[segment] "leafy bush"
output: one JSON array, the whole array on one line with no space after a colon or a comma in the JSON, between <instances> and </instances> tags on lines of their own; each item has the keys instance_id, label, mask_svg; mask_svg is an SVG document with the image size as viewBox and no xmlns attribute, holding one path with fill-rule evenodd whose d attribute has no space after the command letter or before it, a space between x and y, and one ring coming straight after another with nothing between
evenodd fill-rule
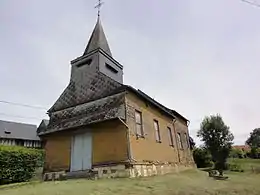
<instances>
[{"instance_id":1,"label":"leafy bush","mask_svg":"<svg viewBox=\"0 0 260 195\"><path fill-rule=\"evenodd\" d=\"M244 152L240 149L233 148L230 153L230 156L228 157L235 158L245 158L246 156L245 152Z\"/></svg>"},{"instance_id":2,"label":"leafy bush","mask_svg":"<svg viewBox=\"0 0 260 195\"><path fill-rule=\"evenodd\" d=\"M227 164L227 169L234 172L244 172L244 170L240 164L230 162L230 163Z\"/></svg>"},{"instance_id":3,"label":"leafy bush","mask_svg":"<svg viewBox=\"0 0 260 195\"><path fill-rule=\"evenodd\" d=\"M44 150L40 149L35 149L34 149L36 153L37 151L38 156L37 154L37 160L36 158L37 162L36 167L43 167L44 163L44 159L45 155Z\"/></svg>"},{"instance_id":4,"label":"leafy bush","mask_svg":"<svg viewBox=\"0 0 260 195\"><path fill-rule=\"evenodd\" d=\"M0 146L0 168L1 166L0 173L0 184L4 184L27 181L31 179L33 175L35 170L37 167L42 165L43 159L43 151L39 150L13 146Z\"/></svg>"},{"instance_id":5,"label":"leafy bush","mask_svg":"<svg viewBox=\"0 0 260 195\"><path fill-rule=\"evenodd\" d=\"M252 148L249 154L249 157L255 159L260 159L260 148Z\"/></svg>"},{"instance_id":6,"label":"leafy bush","mask_svg":"<svg viewBox=\"0 0 260 195\"><path fill-rule=\"evenodd\" d=\"M197 148L193 150L193 157L196 164L198 168L205 168L212 167L213 165L213 163L211 159L212 159L210 154L209 154L208 150L207 150L204 148Z\"/></svg>"}]
</instances>

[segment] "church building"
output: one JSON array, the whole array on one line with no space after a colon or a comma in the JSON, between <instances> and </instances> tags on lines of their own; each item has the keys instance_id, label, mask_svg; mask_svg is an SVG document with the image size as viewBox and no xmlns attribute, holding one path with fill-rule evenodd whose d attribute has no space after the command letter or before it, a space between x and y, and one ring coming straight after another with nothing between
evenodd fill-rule
<instances>
[{"instance_id":1,"label":"church building","mask_svg":"<svg viewBox=\"0 0 260 195\"><path fill-rule=\"evenodd\" d=\"M166 107L153 99L143 92L132 87L123 84L123 66L117 61L113 57L99 17L96 24L83 55L71 61L71 74L70 81L67 87L54 104L48 111L50 119L46 128L41 128L38 133L44 143L45 155L45 159L44 172L47 177L59 174L67 175L92 173L97 177L132 177L156 175L174 172L194 167L195 166L189 144L188 120L175 110Z\"/></svg>"}]
</instances>

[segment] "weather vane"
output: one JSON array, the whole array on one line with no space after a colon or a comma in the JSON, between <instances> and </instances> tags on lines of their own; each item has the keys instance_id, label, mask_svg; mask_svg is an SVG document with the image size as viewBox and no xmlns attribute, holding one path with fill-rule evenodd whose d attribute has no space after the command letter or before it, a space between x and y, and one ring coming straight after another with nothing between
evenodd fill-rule
<instances>
[{"instance_id":1,"label":"weather vane","mask_svg":"<svg viewBox=\"0 0 260 195\"><path fill-rule=\"evenodd\" d=\"M98 0L98 3L95 7L95 9L98 9L98 18L100 15L100 10L102 6L102 5L105 3L101 1L103 0Z\"/></svg>"}]
</instances>

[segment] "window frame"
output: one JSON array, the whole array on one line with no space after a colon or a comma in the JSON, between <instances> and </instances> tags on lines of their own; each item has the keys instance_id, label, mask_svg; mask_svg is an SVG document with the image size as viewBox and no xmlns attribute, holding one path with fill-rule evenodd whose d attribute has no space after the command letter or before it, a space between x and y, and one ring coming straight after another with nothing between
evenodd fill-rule
<instances>
[{"instance_id":1,"label":"window frame","mask_svg":"<svg viewBox=\"0 0 260 195\"><path fill-rule=\"evenodd\" d=\"M181 135L181 133L179 132L177 133L178 145L179 149L183 150L184 149L183 146Z\"/></svg>"},{"instance_id":2,"label":"window frame","mask_svg":"<svg viewBox=\"0 0 260 195\"><path fill-rule=\"evenodd\" d=\"M184 136L186 141L187 149L190 148L189 137L187 133L185 131Z\"/></svg>"},{"instance_id":3,"label":"window frame","mask_svg":"<svg viewBox=\"0 0 260 195\"><path fill-rule=\"evenodd\" d=\"M155 133L156 142L158 143L162 143L160 131L160 128L158 120L154 119L153 121L154 125ZM156 127L155 125L156 123Z\"/></svg>"},{"instance_id":4,"label":"window frame","mask_svg":"<svg viewBox=\"0 0 260 195\"><path fill-rule=\"evenodd\" d=\"M135 130L136 130L135 132L137 137L140 138L138 137L144 138L144 134L143 123L142 112L136 109L135 110L135 116L134 114L135 118ZM140 122L137 121L136 113L137 115L137 112L140 116ZM137 126L140 126L140 131L142 132L138 132L138 130Z\"/></svg>"},{"instance_id":5,"label":"window frame","mask_svg":"<svg viewBox=\"0 0 260 195\"><path fill-rule=\"evenodd\" d=\"M169 141L169 145L172 147L174 147L174 142L172 130L170 127L167 127L168 135Z\"/></svg>"},{"instance_id":6,"label":"window frame","mask_svg":"<svg viewBox=\"0 0 260 195\"><path fill-rule=\"evenodd\" d=\"M115 74L119 73L118 72L118 70L109 64L107 63L105 63L105 65L106 69L107 69L111 72Z\"/></svg>"}]
</instances>

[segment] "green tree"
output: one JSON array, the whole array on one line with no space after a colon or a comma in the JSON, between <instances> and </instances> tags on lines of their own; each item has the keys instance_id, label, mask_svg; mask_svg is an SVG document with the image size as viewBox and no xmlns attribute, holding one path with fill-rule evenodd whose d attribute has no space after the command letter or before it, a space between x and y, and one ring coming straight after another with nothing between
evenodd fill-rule
<instances>
[{"instance_id":1,"label":"green tree","mask_svg":"<svg viewBox=\"0 0 260 195\"><path fill-rule=\"evenodd\" d=\"M233 148L230 153L230 157L233 158L245 158L246 156L246 154L240 149Z\"/></svg>"},{"instance_id":2,"label":"green tree","mask_svg":"<svg viewBox=\"0 0 260 195\"><path fill-rule=\"evenodd\" d=\"M212 167L213 164L211 155L210 154L208 150L203 147L198 147L193 150L193 157L195 162L197 166L197 168L205 168Z\"/></svg>"},{"instance_id":3,"label":"green tree","mask_svg":"<svg viewBox=\"0 0 260 195\"><path fill-rule=\"evenodd\" d=\"M255 129L250 133L250 137L247 139L246 144L247 144L253 149L255 149L260 148L260 128L257 128Z\"/></svg>"},{"instance_id":4,"label":"green tree","mask_svg":"<svg viewBox=\"0 0 260 195\"><path fill-rule=\"evenodd\" d=\"M200 126L200 130L198 132L197 136L201 138L201 141L203 141L206 149L209 151L212 157L212 161L214 162L215 168L219 173L222 177L223 173L223 170L225 170L226 166L227 159L232 148L233 141L234 137L232 133L230 132L229 128L224 122L222 118L219 114L215 115L214 115L207 117L204 118Z\"/></svg>"},{"instance_id":5,"label":"green tree","mask_svg":"<svg viewBox=\"0 0 260 195\"><path fill-rule=\"evenodd\" d=\"M189 137L189 145L191 150L193 150L194 149L196 144L193 138L191 137Z\"/></svg>"},{"instance_id":6,"label":"green tree","mask_svg":"<svg viewBox=\"0 0 260 195\"><path fill-rule=\"evenodd\" d=\"M250 158L259 159L260 159L260 148L252 148L249 154Z\"/></svg>"}]
</instances>

